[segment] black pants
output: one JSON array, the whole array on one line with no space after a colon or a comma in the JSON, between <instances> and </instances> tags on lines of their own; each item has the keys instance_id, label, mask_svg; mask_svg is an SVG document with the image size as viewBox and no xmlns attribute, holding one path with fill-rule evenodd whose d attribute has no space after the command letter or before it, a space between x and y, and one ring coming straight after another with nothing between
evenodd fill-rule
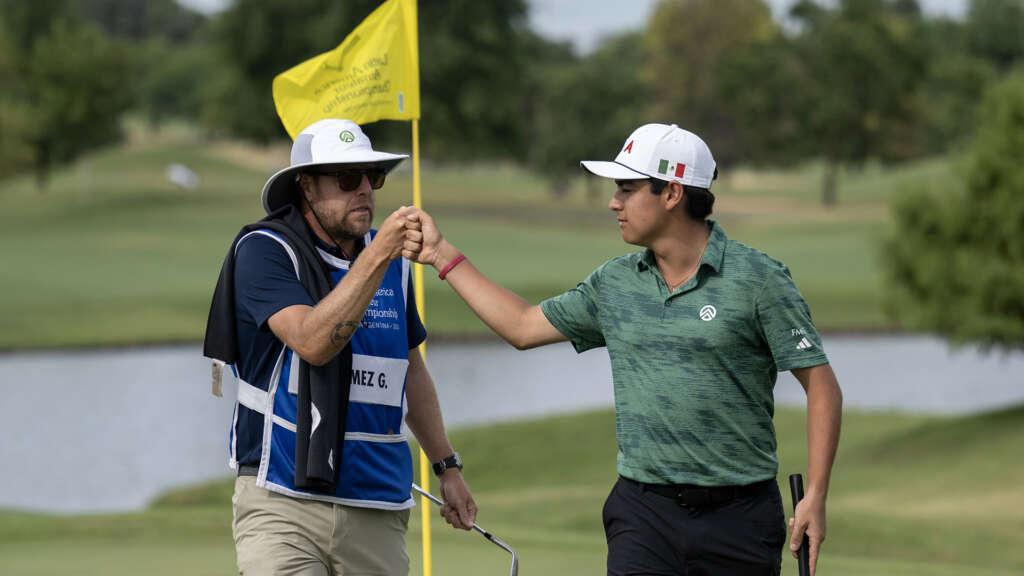
<instances>
[{"instance_id":1,"label":"black pants","mask_svg":"<svg viewBox=\"0 0 1024 576\"><path fill-rule=\"evenodd\" d=\"M609 576L762 576L777 576L781 569L781 553L787 535L780 492L775 482L767 482L757 489L725 502L694 507L682 507L672 498L652 492L643 485L621 477L613 488L604 506L603 519L608 545L607 572Z\"/></svg>"}]
</instances>

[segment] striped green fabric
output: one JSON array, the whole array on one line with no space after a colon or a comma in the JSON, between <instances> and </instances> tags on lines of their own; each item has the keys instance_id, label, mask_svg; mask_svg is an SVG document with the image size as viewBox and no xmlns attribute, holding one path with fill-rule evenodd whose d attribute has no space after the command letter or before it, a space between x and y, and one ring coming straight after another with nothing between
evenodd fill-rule
<instances>
[{"instance_id":1,"label":"striped green fabric","mask_svg":"<svg viewBox=\"0 0 1024 576\"><path fill-rule=\"evenodd\" d=\"M602 346L608 347L614 381L619 474L635 480L652 483L683 483L707 486L747 484L777 476L773 390L778 372L828 363L806 304L784 265L757 250L727 238L721 226L712 221L710 239L696 276L670 294L649 250L618 257L602 265L578 286L541 304L545 317L581 351Z\"/></svg>"}]
</instances>

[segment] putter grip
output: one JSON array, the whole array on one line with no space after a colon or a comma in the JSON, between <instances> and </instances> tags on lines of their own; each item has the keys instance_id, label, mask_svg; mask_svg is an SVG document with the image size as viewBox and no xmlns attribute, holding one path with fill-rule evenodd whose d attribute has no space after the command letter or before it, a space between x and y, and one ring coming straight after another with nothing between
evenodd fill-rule
<instances>
[{"instance_id":1,"label":"putter grip","mask_svg":"<svg viewBox=\"0 0 1024 576\"><path fill-rule=\"evenodd\" d=\"M799 576L810 576L809 559L809 539L805 532L798 553ZM797 503L801 501L804 496L803 481L801 474L794 474L789 477L794 513Z\"/></svg>"}]
</instances>

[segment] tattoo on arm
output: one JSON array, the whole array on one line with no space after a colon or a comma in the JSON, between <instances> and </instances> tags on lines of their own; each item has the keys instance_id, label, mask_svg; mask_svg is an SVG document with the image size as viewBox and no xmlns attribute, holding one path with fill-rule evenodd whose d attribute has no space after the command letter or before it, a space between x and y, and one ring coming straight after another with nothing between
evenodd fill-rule
<instances>
[{"instance_id":1,"label":"tattoo on arm","mask_svg":"<svg viewBox=\"0 0 1024 576\"><path fill-rule=\"evenodd\" d=\"M343 321L336 324L330 336L331 343L335 346L342 347L347 343L356 329L359 325L359 322L349 321Z\"/></svg>"}]
</instances>

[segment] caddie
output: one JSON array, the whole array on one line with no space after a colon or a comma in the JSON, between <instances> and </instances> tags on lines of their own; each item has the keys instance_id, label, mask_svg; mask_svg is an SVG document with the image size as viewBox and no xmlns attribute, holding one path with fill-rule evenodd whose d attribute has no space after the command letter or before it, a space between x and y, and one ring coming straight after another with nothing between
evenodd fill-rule
<instances>
[{"instance_id":1,"label":"caddie","mask_svg":"<svg viewBox=\"0 0 1024 576\"><path fill-rule=\"evenodd\" d=\"M289 166L271 176L261 192L266 218L241 228L224 261L211 308L203 354L232 365L238 380L238 397L230 435L230 466L236 470L233 527L239 571L247 576L268 574L363 574L405 576L410 569L405 547L412 477L411 453L402 428L403 419L435 466L448 522L467 531L475 520L476 506L461 474L462 463L446 437L434 384L417 347L426 338L410 285L410 267L401 250L419 250L405 239L406 216L414 209L401 207L372 230L376 191L383 187L388 173L407 156L376 151L358 124L342 119L324 119L309 126L294 138Z\"/></svg>"}]
</instances>

